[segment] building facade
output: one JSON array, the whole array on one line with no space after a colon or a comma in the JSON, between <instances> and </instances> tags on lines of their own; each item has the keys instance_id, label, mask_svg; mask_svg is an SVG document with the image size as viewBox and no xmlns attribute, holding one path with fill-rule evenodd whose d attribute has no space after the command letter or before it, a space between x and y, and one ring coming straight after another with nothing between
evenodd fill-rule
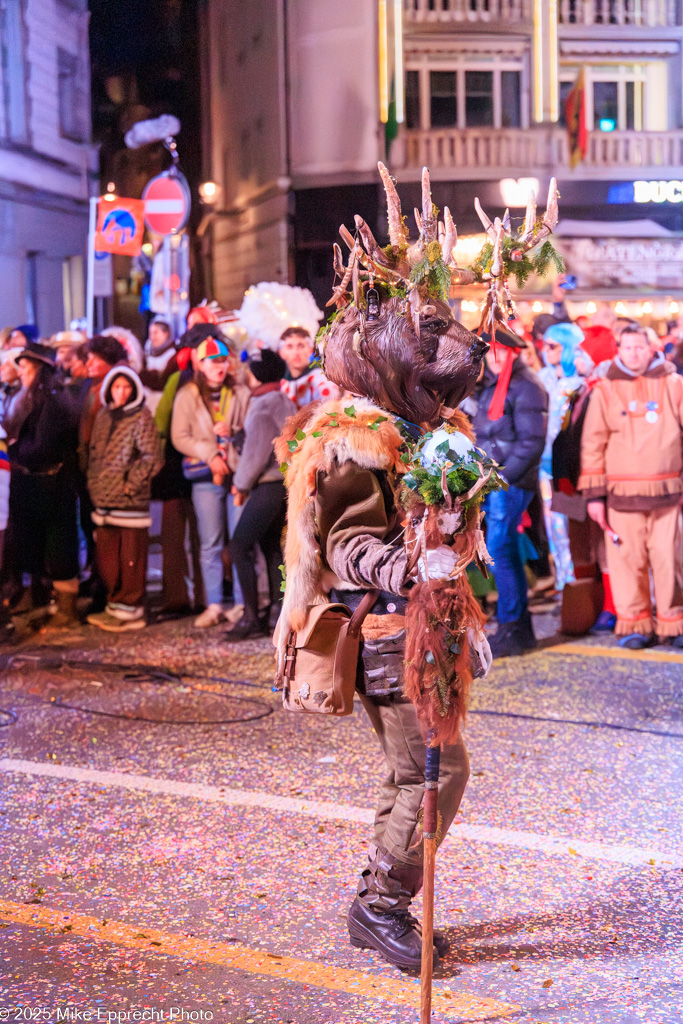
<instances>
[{"instance_id":1,"label":"building facade","mask_svg":"<svg viewBox=\"0 0 683 1024\"><path fill-rule=\"evenodd\" d=\"M205 94L210 106L210 133L204 152L206 174L223 187L223 208L213 218L214 289L219 300L238 303L241 288L258 279L290 280L311 287L319 300L329 293L331 277L330 247L340 225L358 211L385 237L375 163L383 158L395 176L407 211L416 204L422 165L430 166L435 203L450 206L462 236L482 230L472 209L475 194L492 216L510 206L513 218L522 216L531 178L543 195L551 176L557 176L562 200L558 242L577 281L576 301L652 298L672 306L683 296L683 7L681 0L348 0L343 6L325 0L268 0L247 10L236 0L206 0L203 31L208 55ZM564 104L577 81L582 83L586 141L583 157L573 167Z\"/></svg>"},{"instance_id":2,"label":"building facade","mask_svg":"<svg viewBox=\"0 0 683 1024\"><path fill-rule=\"evenodd\" d=\"M88 224L88 196L97 183L97 155L90 142L90 93L87 1L83 0L0 0L0 46L2 50L0 77L0 327L34 322L44 336L64 328L72 317L84 316L85 296L84 266Z\"/></svg>"}]
</instances>

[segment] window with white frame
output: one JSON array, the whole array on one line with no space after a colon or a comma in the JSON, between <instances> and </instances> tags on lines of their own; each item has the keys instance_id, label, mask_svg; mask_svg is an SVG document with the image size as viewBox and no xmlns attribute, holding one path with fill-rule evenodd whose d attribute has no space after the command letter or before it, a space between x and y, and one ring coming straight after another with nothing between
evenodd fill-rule
<instances>
[{"instance_id":1,"label":"window with white frame","mask_svg":"<svg viewBox=\"0 0 683 1024\"><path fill-rule=\"evenodd\" d=\"M641 65L604 65L585 67L586 109L587 129L609 133L616 130L629 130L642 131L646 128L645 107L647 80L647 69ZM579 68L573 75L563 72L560 81L560 121L565 124L565 102L575 83ZM666 95L660 98L666 106Z\"/></svg>"},{"instance_id":2,"label":"window with white frame","mask_svg":"<svg viewBox=\"0 0 683 1024\"><path fill-rule=\"evenodd\" d=\"M24 20L24 0L0 0L0 47L2 62L2 85L4 134L14 142L24 143L28 141L28 102L27 89L26 34Z\"/></svg>"},{"instance_id":3,"label":"window with white frame","mask_svg":"<svg viewBox=\"0 0 683 1024\"><path fill-rule=\"evenodd\" d=\"M499 128L510 127L525 127L528 119L523 108L523 83L524 71L522 60L485 59L476 60L471 59L422 63L418 66L408 64L405 87L405 122L408 129L472 128L483 127Z\"/></svg>"},{"instance_id":4,"label":"window with white frame","mask_svg":"<svg viewBox=\"0 0 683 1024\"><path fill-rule=\"evenodd\" d=\"M81 67L77 55L58 48L58 93L60 134L64 137L79 142L84 141L87 137L87 129L84 114L87 109L87 104L82 87L81 76Z\"/></svg>"}]
</instances>

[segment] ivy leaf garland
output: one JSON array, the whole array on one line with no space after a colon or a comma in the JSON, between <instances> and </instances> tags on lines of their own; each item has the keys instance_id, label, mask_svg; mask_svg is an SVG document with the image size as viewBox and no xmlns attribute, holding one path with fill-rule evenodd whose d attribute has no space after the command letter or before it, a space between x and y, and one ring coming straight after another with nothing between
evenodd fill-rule
<instances>
[{"instance_id":1,"label":"ivy leaf garland","mask_svg":"<svg viewBox=\"0 0 683 1024\"><path fill-rule=\"evenodd\" d=\"M299 447L300 443L304 441L308 435L303 429L299 428L296 432L295 437L287 442L288 450L292 456L296 453ZM374 431L379 430L380 425L388 420L388 416L378 415L372 422L367 424L368 428ZM337 411L329 413L328 424L329 428L337 428L339 425L338 418L340 413ZM351 419L357 419L357 412L354 405L343 408L343 413ZM316 430L311 432L310 436L316 439L324 436L324 430ZM281 473L285 475L288 468L288 462L283 462L279 468Z\"/></svg>"}]
</instances>

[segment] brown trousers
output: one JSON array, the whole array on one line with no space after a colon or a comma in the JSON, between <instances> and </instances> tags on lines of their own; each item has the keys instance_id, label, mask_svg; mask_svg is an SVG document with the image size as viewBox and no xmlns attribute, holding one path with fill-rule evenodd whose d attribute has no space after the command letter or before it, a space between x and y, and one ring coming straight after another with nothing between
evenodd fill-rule
<instances>
[{"instance_id":1,"label":"brown trousers","mask_svg":"<svg viewBox=\"0 0 683 1024\"><path fill-rule=\"evenodd\" d=\"M382 783L375 818L374 843L401 862L416 866L423 863L423 843L417 825L424 794L426 746L419 728L415 708L412 703L392 698L360 697L382 746L389 770ZM461 737L455 743L443 746L441 754L438 807L441 820L441 840L446 835L459 807L469 776L469 760L464 742Z\"/></svg>"},{"instance_id":2,"label":"brown trousers","mask_svg":"<svg viewBox=\"0 0 683 1024\"><path fill-rule=\"evenodd\" d=\"M148 545L148 530L144 528L129 528L113 526L98 526L96 532L96 553L98 570L107 590L108 605L122 605L132 609L142 607L145 600Z\"/></svg>"},{"instance_id":3,"label":"brown trousers","mask_svg":"<svg viewBox=\"0 0 683 1024\"><path fill-rule=\"evenodd\" d=\"M176 610L191 604L188 592L187 580L188 576L192 579L194 594L193 604L195 608L202 607L205 603L205 597L200 558L200 545L195 511L191 498L176 498L163 501L161 525L162 567L162 602L165 610ZM189 549L189 566L186 548L186 531L188 535Z\"/></svg>"},{"instance_id":4,"label":"brown trousers","mask_svg":"<svg viewBox=\"0 0 683 1024\"><path fill-rule=\"evenodd\" d=\"M610 527L619 535L621 542L618 546L606 537L607 560L617 617L616 634L622 636L634 633L648 635L654 632L663 637L683 635L683 556L681 546L680 509L678 505L645 512L625 512L607 508ZM656 612L651 607L649 569L653 577Z\"/></svg>"}]
</instances>

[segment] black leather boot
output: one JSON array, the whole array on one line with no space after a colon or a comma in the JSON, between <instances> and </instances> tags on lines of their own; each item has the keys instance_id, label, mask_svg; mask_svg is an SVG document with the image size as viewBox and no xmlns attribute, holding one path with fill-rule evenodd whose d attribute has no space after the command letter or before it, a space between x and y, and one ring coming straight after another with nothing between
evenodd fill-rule
<instances>
[{"instance_id":1,"label":"black leather boot","mask_svg":"<svg viewBox=\"0 0 683 1024\"><path fill-rule=\"evenodd\" d=\"M528 608L526 608L519 620L519 632L520 638L526 650L532 650L538 648L538 642L534 633L531 614Z\"/></svg>"},{"instance_id":2,"label":"black leather boot","mask_svg":"<svg viewBox=\"0 0 683 1024\"><path fill-rule=\"evenodd\" d=\"M351 944L357 947L374 949L395 966L405 970L419 970L421 965L422 936L420 924L409 911L410 902L422 886L422 867L408 865L397 860L380 848L372 846L370 850L368 867L362 872L357 896L349 911L347 920ZM434 947L433 958L434 967L439 963L439 953Z\"/></svg>"}]
</instances>

